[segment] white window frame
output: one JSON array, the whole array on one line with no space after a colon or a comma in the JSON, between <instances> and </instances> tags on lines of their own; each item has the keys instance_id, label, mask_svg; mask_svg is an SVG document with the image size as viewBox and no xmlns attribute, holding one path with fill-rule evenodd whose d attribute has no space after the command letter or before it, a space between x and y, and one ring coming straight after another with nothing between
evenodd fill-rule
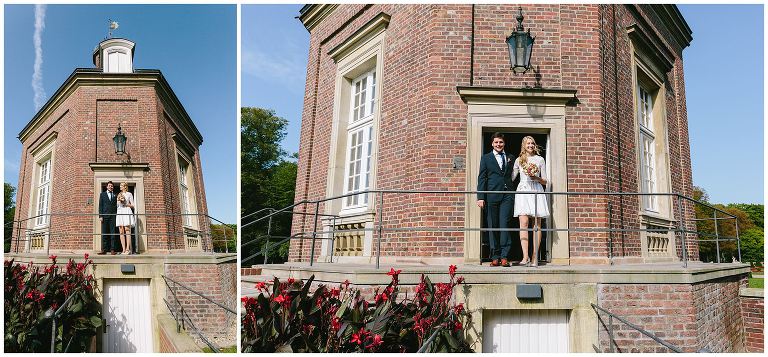
<instances>
[{"instance_id":1,"label":"white window frame","mask_svg":"<svg viewBox=\"0 0 768 357\"><path fill-rule=\"evenodd\" d=\"M48 226L50 222L50 217L48 214L50 209L50 205L52 168L52 157L49 155L42 160L37 162L36 168L37 172L36 195L36 203L34 228L36 229Z\"/></svg>"},{"instance_id":2,"label":"white window frame","mask_svg":"<svg viewBox=\"0 0 768 357\"><path fill-rule=\"evenodd\" d=\"M364 191L369 189L371 185L372 154L374 143L374 130L373 126L377 102L377 84L376 69L361 74L351 82L350 99L349 123L347 127L347 133L344 184L344 194ZM342 200L343 210L368 208L370 194L349 196Z\"/></svg>"},{"instance_id":3,"label":"white window frame","mask_svg":"<svg viewBox=\"0 0 768 357\"><path fill-rule=\"evenodd\" d=\"M638 81L637 86L637 116L639 132L641 176L641 193L658 193L656 161L655 153L656 139L656 135L654 131L653 104L653 94L642 85ZM651 195L644 195L642 201L644 210L658 213L658 200L657 196Z\"/></svg>"},{"instance_id":4,"label":"white window frame","mask_svg":"<svg viewBox=\"0 0 768 357\"><path fill-rule=\"evenodd\" d=\"M179 155L178 160L178 170L179 180L181 213L183 214L183 227L194 228L194 223L191 209L190 190L190 185L188 181L189 169L191 165L188 161Z\"/></svg>"}]
</instances>

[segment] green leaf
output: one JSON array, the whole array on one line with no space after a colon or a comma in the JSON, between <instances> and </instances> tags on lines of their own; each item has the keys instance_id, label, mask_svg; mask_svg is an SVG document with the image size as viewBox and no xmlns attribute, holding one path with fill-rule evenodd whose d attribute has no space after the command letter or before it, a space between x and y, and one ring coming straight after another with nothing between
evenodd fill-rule
<instances>
[{"instance_id":1,"label":"green leaf","mask_svg":"<svg viewBox=\"0 0 768 357\"><path fill-rule=\"evenodd\" d=\"M102 319L98 316L91 316L90 319L90 321L93 326L94 327L98 328L99 327L102 325Z\"/></svg>"}]
</instances>

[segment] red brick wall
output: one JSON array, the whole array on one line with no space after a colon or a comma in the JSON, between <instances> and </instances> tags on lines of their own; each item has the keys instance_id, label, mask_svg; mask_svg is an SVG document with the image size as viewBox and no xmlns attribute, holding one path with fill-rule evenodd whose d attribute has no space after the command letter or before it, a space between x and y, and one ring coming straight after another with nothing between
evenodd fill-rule
<instances>
[{"instance_id":1,"label":"red brick wall","mask_svg":"<svg viewBox=\"0 0 768 357\"><path fill-rule=\"evenodd\" d=\"M129 158L132 163L149 163L149 170L144 173L144 197L136 197L144 201L145 213L180 213L180 207L173 142L170 136L174 131L164 127L163 103L153 86L80 86L65 99L23 143L17 198L16 220L32 217L37 203L29 204L30 192L36 188L32 182L36 167L30 152L54 131L58 133L55 144L50 207L52 212L50 250L97 250L100 244L93 248L93 235L89 235L96 220L91 214L98 211L98 196L93 191L94 174L89 163L119 163ZM156 215L144 217L149 249L184 249L184 242L181 233L181 221L177 218ZM196 147L193 166L198 209L200 213L207 214L199 153ZM113 140L118 124L122 127L128 139L126 146L127 155L120 156L114 153ZM14 230L14 235L25 236L25 230ZM79 214L84 216L55 216L62 213ZM201 227L205 227L208 221L201 218ZM93 233L100 234L100 227ZM168 237L178 236L175 240Z\"/></svg>"},{"instance_id":2,"label":"red brick wall","mask_svg":"<svg viewBox=\"0 0 768 357\"><path fill-rule=\"evenodd\" d=\"M166 264L165 269L166 276L232 309L236 309L237 293L237 270L235 261L221 264ZM199 329L209 338L223 338L227 336L234 336L235 332L233 328L237 317L218 306L187 290L171 284L186 313L195 325ZM166 299L175 307L175 301L170 290L166 286Z\"/></svg>"},{"instance_id":3,"label":"red brick wall","mask_svg":"<svg viewBox=\"0 0 768 357\"><path fill-rule=\"evenodd\" d=\"M741 304L741 314L744 321L744 335L746 352L764 352L764 297L755 297L741 296L740 302Z\"/></svg>"},{"instance_id":4,"label":"red brick wall","mask_svg":"<svg viewBox=\"0 0 768 357\"><path fill-rule=\"evenodd\" d=\"M738 276L697 284L599 284L598 305L640 327L686 352L695 352L704 348L714 352L742 352L744 348L742 327L743 323L739 309L739 287L744 283ZM614 319L614 337L618 345L616 352L671 352L663 346ZM601 313L599 327L600 349L605 352L609 351L608 338L608 316Z\"/></svg>"},{"instance_id":5,"label":"red brick wall","mask_svg":"<svg viewBox=\"0 0 768 357\"><path fill-rule=\"evenodd\" d=\"M631 57L632 53L626 29L638 17L654 17L654 13L619 5L538 4L524 6L524 24L537 37L532 62L536 70L515 76L509 69L508 51L504 40L516 24L517 5L341 5L311 31L297 179L296 201L325 198L337 66L326 53L381 12L391 15L384 52L379 123L376 188L411 190L462 190L466 188L466 170L453 168L452 158L465 156L467 148L467 107L455 91L457 86L524 88L539 84L544 88L576 89L580 104L566 109L568 191L639 192ZM462 227L464 223L464 197L432 195L392 195L384 198L384 227ZM670 47L677 58L666 100L673 191L690 195L690 165L682 74L681 49ZM609 225L608 208L611 202L613 228L638 228L638 198L629 197L612 199L582 196L569 198L569 228L605 227ZM397 232L384 234L381 254L397 256L463 256L464 233ZM608 258L609 235L604 233L570 233L571 258ZM614 256L639 256L641 252L639 233L614 234ZM288 258L293 261L308 260L309 240L295 240ZM312 216L294 216L294 233L312 230ZM645 22L662 27L656 17ZM686 206L686 217L693 218L693 212ZM474 47L472 43L472 21L474 13ZM660 37L668 35L665 29L660 29ZM314 210L313 205L298 209ZM470 66L473 49L474 65ZM617 30L614 43L614 23Z\"/></svg>"}]
</instances>

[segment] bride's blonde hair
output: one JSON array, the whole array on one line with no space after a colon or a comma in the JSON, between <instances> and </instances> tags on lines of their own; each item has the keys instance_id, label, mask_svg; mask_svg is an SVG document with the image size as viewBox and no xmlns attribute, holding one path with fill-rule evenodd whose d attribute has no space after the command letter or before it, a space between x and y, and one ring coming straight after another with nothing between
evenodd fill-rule
<instances>
[{"instance_id":1,"label":"bride's blonde hair","mask_svg":"<svg viewBox=\"0 0 768 357\"><path fill-rule=\"evenodd\" d=\"M535 155L539 155L540 153L540 147L536 144L535 139L531 136L525 136L522 140L521 147L521 151L519 156L520 160L519 161L520 165L526 164L529 156L526 149L526 143L529 139L534 145L534 150L533 150Z\"/></svg>"},{"instance_id":2,"label":"bride's blonde hair","mask_svg":"<svg viewBox=\"0 0 768 357\"><path fill-rule=\"evenodd\" d=\"M121 183L120 184L120 190L123 191L123 187L125 187L125 191L128 192L128 187L127 183L123 182Z\"/></svg>"}]
</instances>

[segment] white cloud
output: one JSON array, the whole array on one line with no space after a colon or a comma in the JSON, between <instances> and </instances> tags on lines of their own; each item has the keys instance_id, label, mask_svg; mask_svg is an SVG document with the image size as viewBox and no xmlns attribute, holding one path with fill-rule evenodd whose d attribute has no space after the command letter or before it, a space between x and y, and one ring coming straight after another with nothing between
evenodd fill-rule
<instances>
[{"instance_id":1,"label":"white cloud","mask_svg":"<svg viewBox=\"0 0 768 357\"><path fill-rule=\"evenodd\" d=\"M45 26L45 14L46 6L38 3L35 7L35 17L33 41L35 53L34 69L32 79L32 86L34 93L34 100L35 110L39 110L46 101L46 95L42 83L42 65L43 61L42 44L42 32Z\"/></svg>"},{"instance_id":2,"label":"white cloud","mask_svg":"<svg viewBox=\"0 0 768 357\"><path fill-rule=\"evenodd\" d=\"M298 56L293 56L282 54L278 50L271 53L267 53L256 50L243 48L241 64L243 73L260 79L274 83L283 83L286 87L303 89L306 72L305 59Z\"/></svg>"}]
</instances>

